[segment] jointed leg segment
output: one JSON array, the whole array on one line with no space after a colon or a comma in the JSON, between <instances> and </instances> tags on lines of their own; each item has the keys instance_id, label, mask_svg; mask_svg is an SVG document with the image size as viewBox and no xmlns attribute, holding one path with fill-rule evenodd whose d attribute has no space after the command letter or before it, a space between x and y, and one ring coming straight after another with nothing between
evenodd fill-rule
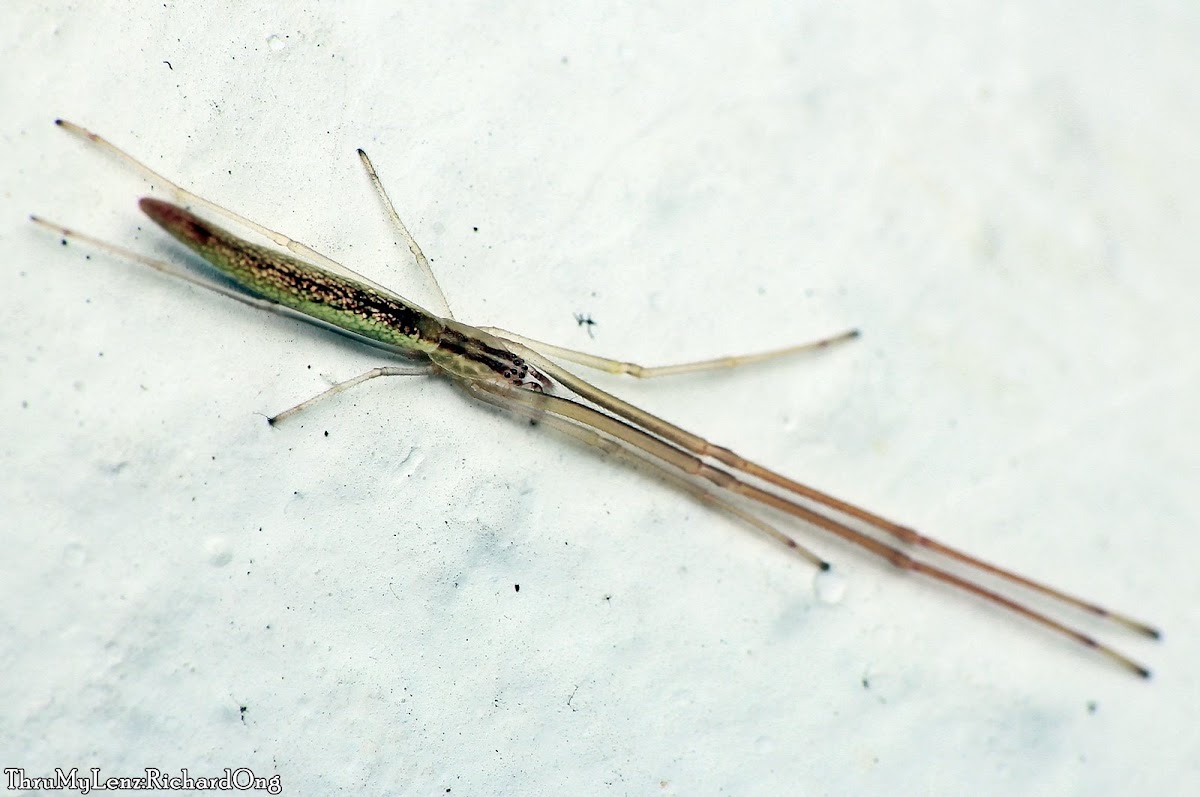
<instances>
[{"instance_id":1,"label":"jointed leg segment","mask_svg":"<svg viewBox=\"0 0 1200 797\"><path fill-rule=\"evenodd\" d=\"M628 458L651 468L680 488L744 522L785 546L823 571L831 569L829 563L785 533L749 512L696 483L685 475L668 467L663 461L617 438L601 435L594 427L541 410L526 402L514 403L498 392L491 391L473 382L463 381L459 383L472 397L509 411L516 411L601 450L605 454Z\"/></svg>"},{"instance_id":2,"label":"jointed leg segment","mask_svg":"<svg viewBox=\"0 0 1200 797\"><path fill-rule=\"evenodd\" d=\"M353 378L335 384L326 390L288 409L268 418L268 422L272 427L319 402L374 378L393 376L404 376L431 375L437 369L431 364L427 363L423 365L375 367Z\"/></svg>"},{"instance_id":3,"label":"jointed leg segment","mask_svg":"<svg viewBox=\"0 0 1200 797\"><path fill-rule=\"evenodd\" d=\"M357 152L372 184L383 203L389 218L405 242L418 266L433 286L440 304L439 311L444 312L447 318L453 318L453 313L428 260L400 217L374 167L364 150L360 148Z\"/></svg>"},{"instance_id":4,"label":"jointed leg segment","mask_svg":"<svg viewBox=\"0 0 1200 797\"><path fill-rule=\"evenodd\" d=\"M809 342L774 350L746 355L737 355L692 362L655 366L645 366L634 363L596 356L588 353L548 344L497 327L482 327L481 329L504 339L533 349L546 356L558 357L593 369L615 374L622 374L645 379L738 367L772 360L821 349L857 338L860 334L857 329L851 329L835 335Z\"/></svg>"},{"instance_id":5,"label":"jointed leg segment","mask_svg":"<svg viewBox=\"0 0 1200 797\"><path fill-rule=\"evenodd\" d=\"M1097 651L1140 677L1149 677L1149 670L1107 645L1042 613L983 586L943 569L926 563L833 519L781 496L742 481L732 474L709 464L663 440L613 417L569 399L517 389L494 383L476 382L467 385L469 392L485 391L504 401L568 419L638 449L690 475L708 480L719 488L798 518L862 548L901 569L917 572L1014 612L1080 644Z\"/></svg>"},{"instance_id":6,"label":"jointed leg segment","mask_svg":"<svg viewBox=\"0 0 1200 797\"><path fill-rule=\"evenodd\" d=\"M96 133L62 119L57 119L56 124L71 133L92 143L123 161L153 184L158 184L169 191L186 204L200 207L224 217L259 234L300 257L309 259L332 272L355 279L387 295L395 295L392 291L300 242L257 223L231 210L204 198L182 187L157 172Z\"/></svg>"},{"instance_id":7,"label":"jointed leg segment","mask_svg":"<svg viewBox=\"0 0 1200 797\"><path fill-rule=\"evenodd\" d=\"M926 548L948 558L1124 626L1142 635L1157 638L1160 632L1147 624L996 566L920 534L914 530L788 478L742 457L729 449L711 444L706 440L615 397L555 364L528 347L513 341L512 346L533 364L582 397L693 454L711 458L734 469L761 479L773 485L865 522L903 543Z\"/></svg>"}]
</instances>

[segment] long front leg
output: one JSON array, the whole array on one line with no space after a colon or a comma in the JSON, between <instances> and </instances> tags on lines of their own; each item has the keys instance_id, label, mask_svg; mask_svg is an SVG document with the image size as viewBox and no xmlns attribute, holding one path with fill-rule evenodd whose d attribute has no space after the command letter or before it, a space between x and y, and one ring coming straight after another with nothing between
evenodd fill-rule
<instances>
[{"instance_id":1,"label":"long front leg","mask_svg":"<svg viewBox=\"0 0 1200 797\"><path fill-rule=\"evenodd\" d=\"M703 502L708 503L760 531L824 571L828 571L831 567L827 561L779 529L697 483L686 475L670 467L661 460L616 438L603 436L593 427L549 413L527 403L510 401L506 396L485 389L477 383L465 380L457 382L473 397L508 411L515 411L598 449L607 455L627 458L652 469L658 474Z\"/></svg>"},{"instance_id":2,"label":"long front leg","mask_svg":"<svg viewBox=\"0 0 1200 797\"><path fill-rule=\"evenodd\" d=\"M505 402L565 418L634 447L689 475L705 479L723 490L798 518L861 548L901 569L919 573L975 596L1039 624L1079 644L1097 651L1127 670L1143 678L1150 677L1150 671L1130 658L1090 636L1002 594L936 566L926 563L838 521L784 497L744 482L731 473L709 464L665 441L618 419L568 399L487 382L476 382L466 385L471 392L482 390Z\"/></svg>"},{"instance_id":3,"label":"long front leg","mask_svg":"<svg viewBox=\"0 0 1200 797\"><path fill-rule=\"evenodd\" d=\"M542 342L497 327L480 327L485 331L511 342L531 348L545 355L556 357L607 373L627 375L645 379L733 368L764 362L822 349L858 338L860 334L856 328L817 340L773 350L744 355L729 356L685 363L649 366L599 356Z\"/></svg>"},{"instance_id":4,"label":"long front leg","mask_svg":"<svg viewBox=\"0 0 1200 797\"><path fill-rule=\"evenodd\" d=\"M748 460L729 449L718 446L608 393L559 366L529 347L511 340L510 346L540 369L580 396L691 453L701 457L708 457L738 471L862 521L903 543L926 549L970 567L1016 584L1151 638L1159 638L1160 631L1146 623L1069 594L1045 584L997 566L921 534L915 530L789 478Z\"/></svg>"}]
</instances>

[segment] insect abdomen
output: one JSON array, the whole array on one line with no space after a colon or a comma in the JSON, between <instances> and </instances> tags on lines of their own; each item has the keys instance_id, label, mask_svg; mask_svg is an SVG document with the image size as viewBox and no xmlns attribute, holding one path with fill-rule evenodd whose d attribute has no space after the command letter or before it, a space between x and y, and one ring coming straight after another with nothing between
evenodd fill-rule
<instances>
[{"instance_id":1,"label":"insect abdomen","mask_svg":"<svg viewBox=\"0 0 1200 797\"><path fill-rule=\"evenodd\" d=\"M140 208L157 224L224 274L252 293L359 335L391 345L423 351L433 350L443 328L440 321L424 312L364 285L277 251L250 243L180 207L164 201L146 197L139 201Z\"/></svg>"}]
</instances>

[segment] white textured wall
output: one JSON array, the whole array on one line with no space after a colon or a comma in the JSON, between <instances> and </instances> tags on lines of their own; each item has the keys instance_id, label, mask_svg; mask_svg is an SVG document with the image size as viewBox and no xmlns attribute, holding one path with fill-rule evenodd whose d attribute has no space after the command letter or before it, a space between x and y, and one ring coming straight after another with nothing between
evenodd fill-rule
<instances>
[{"instance_id":1,"label":"white textured wall","mask_svg":"<svg viewBox=\"0 0 1200 797\"><path fill-rule=\"evenodd\" d=\"M149 766L204 775L240 765L280 776L286 793L519 795L1169 794L1197 781L1200 604L1196 337L1200 20L1193 3L907 4L895 10L835 3L633 3L576 13L557 3L322 4L116 3L9 3L0 80L0 469L0 764L40 775L71 765L127 776ZM429 295L391 239L353 151L368 148L461 317L604 353L657 362L740 352L860 325L861 342L802 362L655 384L603 383L653 410L787 472L1029 573L1162 623L1163 645L1106 635L1157 670L1148 685L1019 621L888 569L793 525L837 564L847 595L834 607L817 600L811 569L666 486L471 403L437 380L378 382L273 430L261 418L380 361L348 343L53 239L24 220L36 211L148 253L179 255L135 210L144 183L51 126L58 115L92 126L204 194L298 237L420 301ZM596 320L592 341L573 313Z\"/></svg>"}]
</instances>

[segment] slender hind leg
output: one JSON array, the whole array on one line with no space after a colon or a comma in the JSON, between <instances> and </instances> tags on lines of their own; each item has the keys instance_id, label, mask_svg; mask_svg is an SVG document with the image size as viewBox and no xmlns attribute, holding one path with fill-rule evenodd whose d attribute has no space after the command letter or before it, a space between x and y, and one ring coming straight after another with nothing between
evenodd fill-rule
<instances>
[{"instance_id":1,"label":"slender hind leg","mask_svg":"<svg viewBox=\"0 0 1200 797\"><path fill-rule=\"evenodd\" d=\"M444 312L447 318L454 318L451 308L427 258L399 216L386 190L366 152L360 148L357 152L371 182L384 205L387 215L404 240L418 266L423 272L434 289L441 306L440 311Z\"/></svg>"},{"instance_id":2,"label":"slender hind leg","mask_svg":"<svg viewBox=\"0 0 1200 797\"><path fill-rule=\"evenodd\" d=\"M430 375L438 369L430 363L421 365L405 366L389 366L373 368L353 378L334 384L326 390L294 406L268 418L268 423L273 426L280 423L319 402L372 379L380 377Z\"/></svg>"},{"instance_id":3,"label":"slender hind leg","mask_svg":"<svg viewBox=\"0 0 1200 797\"><path fill-rule=\"evenodd\" d=\"M316 324L321 324L313 318L271 301L247 294L242 291L192 273L169 262L147 256L35 216L31 216L32 221L56 232L65 240L76 240L87 244L99 250L146 266L167 275L209 290L255 308ZM436 370L431 363L409 366L390 366L374 368L352 379L337 383L321 393L268 419L270 425L275 425L320 401L371 379L383 376L430 375Z\"/></svg>"},{"instance_id":4,"label":"slender hind leg","mask_svg":"<svg viewBox=\"0 0 1200 797\"><path fill-rule=\"evenodd\" d=\"M331 272L359 281L389 296L397 296L394 292L300 242L251 220L231 210L202 197L170 180L101 136L69 121L58 119L54 123L70 133L86 140L124 162L152 183L160 185L185 203L202 208L217 214L261 235L298 256L312 261Z\"/></svg>"},{"instance_id":5,"label":"slender hind leg","mask_svg":"<svg viewBox=\"0 0 1200 797\"><path fill-rule=\"evenodd\" d=\"M133 262L141 264L167 275L212 291L255 308L312 321L310 317L303 316L274 302L249 295L239 290L193 273L170 262L150 257L120 246L102 240L32 214L30 220L59 234L65 240L74 240L82 242L99 250Z\"/></svg>"}]
</instances>

